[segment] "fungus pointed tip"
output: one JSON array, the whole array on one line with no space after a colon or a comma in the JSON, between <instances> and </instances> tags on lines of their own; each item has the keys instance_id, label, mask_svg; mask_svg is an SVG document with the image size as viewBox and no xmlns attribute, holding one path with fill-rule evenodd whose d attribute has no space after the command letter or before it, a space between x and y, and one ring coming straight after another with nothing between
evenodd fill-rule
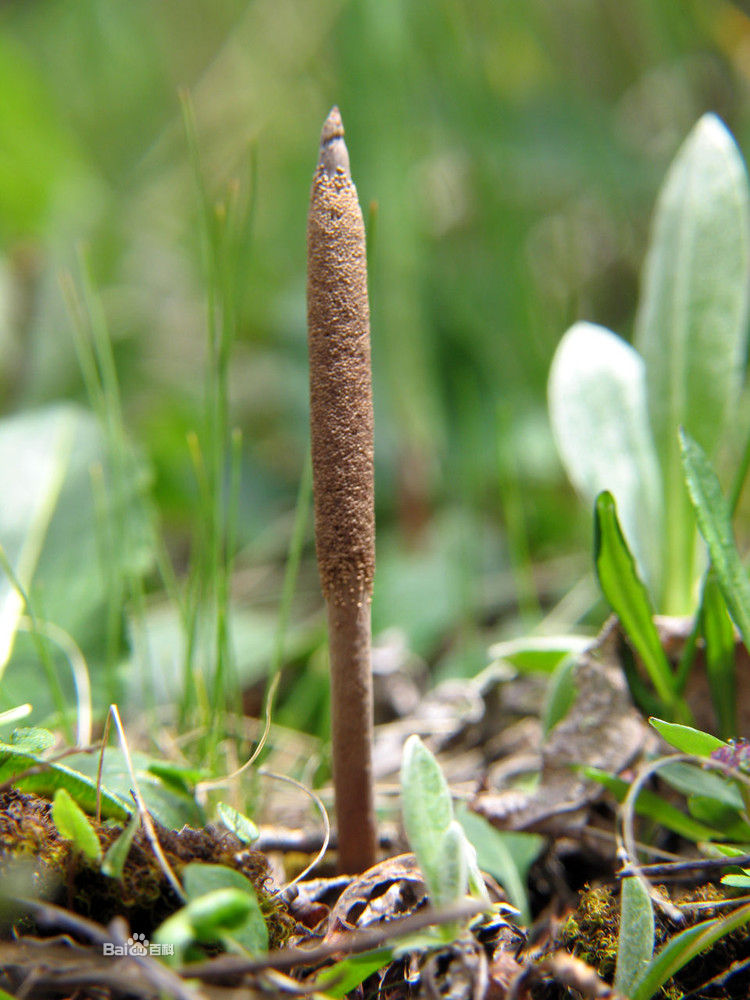
<instances>
[{"instance_id":1,"label":"fungus pointed tip","mask_svg":"<svg viewBox=\"0 0 750 1000\"><path fill-rule=\"evenodd\" d=\"M318 166L324 168L326 175L332 178L340 168L347 178L351 179L348 151L344 139L344 131L343 122L338 107L334 104L323 125L321 134Z\"/></svg>"},{"instance_id":2,"label":"fungus pointed tip","mask_svg":"<svg viewBox=\"0 0 750 1000\"><path fill-rule=\"evenodd\" d=\"M323 125L321 136L321 145L336 138L343 138L344 134L343 122L341 116L338 106L334 105L331 109Z\"/></svg>"}]
</instances>

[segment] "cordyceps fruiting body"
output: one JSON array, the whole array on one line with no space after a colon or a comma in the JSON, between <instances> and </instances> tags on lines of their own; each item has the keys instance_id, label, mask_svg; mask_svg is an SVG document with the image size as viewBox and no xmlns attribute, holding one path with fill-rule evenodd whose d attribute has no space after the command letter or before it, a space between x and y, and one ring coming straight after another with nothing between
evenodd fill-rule
<instances>
[{"instance_id":1,"label":"cordyceps fruiting body","mask_svg":"<svg viewBox=\"0 0 750 1000\"><path fill-rule=\"evenodd\" d=\"M372 730L372 693L370 643L370 606L374 566L374 490L373 423L365 230L357 193L351 177L342 121L334 106L323 126L318 164L312 186L307 233L308 269L307 294L316 551L322 588L327 603L331 670L333 765L339 845L339 867L344 871L359 871L376 861L376 835L371 762Z\"/></svg>"}]
</instances>

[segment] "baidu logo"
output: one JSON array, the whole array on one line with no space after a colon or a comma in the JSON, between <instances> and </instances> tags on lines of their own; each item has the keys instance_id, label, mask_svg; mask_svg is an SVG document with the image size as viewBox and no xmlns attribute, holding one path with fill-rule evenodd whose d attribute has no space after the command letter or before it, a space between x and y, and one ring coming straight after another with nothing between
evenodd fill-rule
<instances>
[{"instance_id":1,"label":"baidu logo","mask_svg":"<svg viewBox=\"0 0 750 1000\"><path fill-rule=\"evenodd\" d=\"M145 934L135 931L124 944L116 944L108 941L103 944L103 955L113 957L127 957L173 955L175 946L168 944L150 943Z\"/></svg>"}]
</instances>

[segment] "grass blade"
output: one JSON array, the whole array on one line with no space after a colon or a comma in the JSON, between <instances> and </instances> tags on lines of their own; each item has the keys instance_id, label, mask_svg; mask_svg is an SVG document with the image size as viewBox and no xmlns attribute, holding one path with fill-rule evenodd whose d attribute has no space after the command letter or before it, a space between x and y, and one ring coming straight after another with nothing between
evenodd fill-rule
<instances>
[{"instance_id":1,"label":"grass blade","mask_svg":"<svg viewBox=\"0 0 750 1000\"><path fill-rule=\"evenodd\" d=\"M718 583L729 611L742 636L746 647L750 642L750 581L740 559L732 532L730 509L724 497L717 477L703 449L684 429L680 429L680 441L682 461L686 482L700 531L706 542Z\"/></svg>"},{"instance_id":2,"label":"grass blade","mask_svg":"<svg viewBox=\"0 0 750 1000\"><path fill-rule=\"evenodd\" d=\"M650 1000L662 985L692 959L726 935L750 922L750 904L738 908L730 916L717 918L698 924L683 931L670 940L654 959L643 977L635 986L630 994L630 1000Z\"/></svg>"},{"instance_id":3,"label":"grass blade","mask_svg":"<svg viewBox=\"0 0 750 1000\"><path fill-rule=\"evenodd\" d=\"M705 641L705 655L707 675L719 734L725 740L737 735L737 712L735 678L735 631L714 572L711 569L705 582L702 606L702 630Z\"/></svg>"},{"instance_id":4,"label":"grass blade","mask_svg":"<svg viewBox=\"0 0 750 1000\"><path fill-rule=\"evenodd\" d=\"M720 836L718 831L696 820L682 812L659 795L646 789L641 791L638 796L635 809L637 814L650 819L685 838L696 842L709 841ZM620 803L624 801L630 786L629 782L596 768L585 767L582 774L598 782L608 789Z\"/></svg>"},{"instance_id":5,"label":"grass blade","mask_svg":"<svg viewBox=\"0 0 750 1000\"><path fill-rule=\"evenodd\" d=\"M650 600L620 526L614 497L607 490L597 496L595 507L595 566L600 585L604 595L619 618L627 634L640 657L659 696L666 705L672 706L676 699L673 676L654 624Z\"/></svg>"}]
</instances>

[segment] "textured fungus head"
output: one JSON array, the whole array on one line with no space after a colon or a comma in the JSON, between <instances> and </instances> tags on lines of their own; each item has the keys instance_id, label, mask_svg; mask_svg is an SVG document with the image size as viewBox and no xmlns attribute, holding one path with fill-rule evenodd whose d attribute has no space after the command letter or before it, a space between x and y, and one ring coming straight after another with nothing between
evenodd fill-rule
<instances>
[{"instance_id":1,"label":"textured fungus head","mask_svg":"<svg viewBox=\"0 0 750 1000\"><path fill-rule=\"evenodd\" d=\"M332 109L322 129L318 166L313 181L308 225L308 330L310 367L312 456L315 487L315 533L321 584L326 598L338 604L368 600L371 592L374 566L373 414L372 407L365 231L355 186L351 180L341 118L337 108Z\"/></svg>"}]
</instances>

